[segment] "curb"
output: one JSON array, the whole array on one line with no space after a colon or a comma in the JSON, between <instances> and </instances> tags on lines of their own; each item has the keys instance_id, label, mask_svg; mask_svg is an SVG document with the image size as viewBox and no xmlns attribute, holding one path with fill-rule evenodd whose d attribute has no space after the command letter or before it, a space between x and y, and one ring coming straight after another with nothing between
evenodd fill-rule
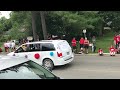
<instances>
[{"instance_id":1,"label":"curb","mask_svg":"<svg viewBox=\"0 0 120 90\"><path fill-rule=\"evenodd\" d=\"M97 56L95 55L99 55L96 53L94 54L73 54L76 56L87 55L92 55L90 56L94 55ZM111 55L108 53L104 53L104 57L106 55ZM116 54L116 55L120 55L120 54Z\"/></svg>"}]
</instances>

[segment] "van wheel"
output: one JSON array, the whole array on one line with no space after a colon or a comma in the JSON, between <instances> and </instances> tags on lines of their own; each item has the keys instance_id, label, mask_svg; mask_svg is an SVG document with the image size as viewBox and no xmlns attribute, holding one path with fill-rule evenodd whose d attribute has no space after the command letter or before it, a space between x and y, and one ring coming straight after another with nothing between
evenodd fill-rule
<instances>
[{"instance_id":1,"label":"van wheel","mask_svg":"<svg viewBox=\"0 0 120 90\"><path fill-rule=\"evenodd\" d=\"M51 71L52 69L53 71L54 66L53 62L49 59L45 59L43 62L43 66Z\"/></svg>"}]
</instances>

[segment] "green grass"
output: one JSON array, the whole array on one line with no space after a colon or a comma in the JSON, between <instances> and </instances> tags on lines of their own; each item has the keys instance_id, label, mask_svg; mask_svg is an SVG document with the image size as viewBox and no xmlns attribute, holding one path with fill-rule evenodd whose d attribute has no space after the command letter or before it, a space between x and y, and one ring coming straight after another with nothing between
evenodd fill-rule
<instances>
[{"instance_id":1,"label":"green grass","mask_svg":"<svg viewBox=\"0 0 120 90\"><path fill-rule=\"evenodd\" d=\"M110 46L113 45L114 32L110 32L105 35L105 36L97 38L96 40L96 44L97 50L96 50L97 52L99 48L102 48L104 52L104 53L108 53L109 51Z\"/></svg>"},{"instance_id":2,"label":"green grass","mask_svg":"<svg viewBox=\"0 0 120 90\"><path fill-rule=\"evenodd\" d=\"M0 42L0 47L4 52L4 48L3 45L4 47L3 43L5 42Z\"/></svg>"}]
</instances>

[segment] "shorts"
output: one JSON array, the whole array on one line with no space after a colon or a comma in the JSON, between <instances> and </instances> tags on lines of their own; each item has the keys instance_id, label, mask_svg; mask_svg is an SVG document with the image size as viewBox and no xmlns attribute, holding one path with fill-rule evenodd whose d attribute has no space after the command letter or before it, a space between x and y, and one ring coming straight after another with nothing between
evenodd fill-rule
<instances>
[{"instance_id":1,"label":"shorts","mask_svg":"<svg viewBox=\"0 0 120 90\"><path fill-rule=\"evenodd\" d=\"M76 49L76 46L72 46L73 49Z\"/></svg>"},{"instance_id":2,"label":"shorts","mask_svg":"<svg viewBox=\"0 0 120 90\"><path fill-rule=\"evenodd\" d=\"M87 49L89 48L89 45L84 45L84 48Z\"/></svg>"},{"instance_id":3,"label":"shorts","mask_svg":"<svg viewBox=\"0 0 120 90\"><path fill-rule=\"evenodd\" d=\"M82 44L80 44L80 49L84 47L84 45Z\"/></svg>"}]
</instances>

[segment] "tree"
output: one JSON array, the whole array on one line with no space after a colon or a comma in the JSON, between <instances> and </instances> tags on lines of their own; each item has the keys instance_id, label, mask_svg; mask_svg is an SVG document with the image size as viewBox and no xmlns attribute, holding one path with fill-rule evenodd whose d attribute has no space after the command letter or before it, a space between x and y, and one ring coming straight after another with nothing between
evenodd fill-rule
<instances>
[{"instance_id":1,"label":"tree","mask_svg":"<svg viewBox=\"0 0 120 90\"><path fill-rule=\"evenodd\" d=\"M31 11L32 15L32 25L33 33L34 41L37 41L37 37L36 30L36 22L35 24L36 18L36 12L35 11Z\"/></svg>"},{"instance_id":2,"label":"tree","mask_svg":"<svg viewBox=\"0 0 120 90\"><path fill-rule=\"evenodd\" d=\"M45 20L44 11L40 11L41 21L43 33L44 39L47 39L47 33Z\"/></svg>"}]
</instances>

